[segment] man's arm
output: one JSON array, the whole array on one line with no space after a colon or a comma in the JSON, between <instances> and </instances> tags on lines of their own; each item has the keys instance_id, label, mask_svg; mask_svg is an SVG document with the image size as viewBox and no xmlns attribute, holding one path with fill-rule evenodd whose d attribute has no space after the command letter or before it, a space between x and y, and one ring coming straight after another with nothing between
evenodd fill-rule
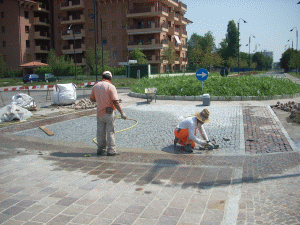
<instances>
[{"instance_id":1,"label":"man's arm","mask_svg":"<svg viewBox=\"0 0 300 225\"><path fill-rule=\"evenodd\" d=\"M94 93L94 90L93 88L90 96L90 100L93 102L97 102L96 101Z\"/></svg>"},{"instance_id":2,"label":"man's arm","mask_svg":"<svg viewBox=\"0 0 300 225\"><path fill-rule=\"evenodd\" d=\"M120 105L119 100L114 100L113 102L116 108L120 113L122 118L124 119L128 119L127 118Z\"/></svg>"}]
</instances>

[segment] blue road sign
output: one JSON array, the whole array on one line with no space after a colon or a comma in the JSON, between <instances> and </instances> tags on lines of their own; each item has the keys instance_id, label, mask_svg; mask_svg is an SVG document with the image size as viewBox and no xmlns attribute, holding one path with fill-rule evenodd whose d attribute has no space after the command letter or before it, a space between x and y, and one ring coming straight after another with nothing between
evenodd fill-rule
<instances>
[{"instance_id":1,"label":"blue road sign","mask_svg":"<svg viewBox=\"0 0 300 225\"><path fill-rule=\"evenodd\" d=\"M200 81L205 81L208 77L208 71L206 69L200 68L202 69L198 69L196 73L196 78Z\"/></svg>"}]
</instances>

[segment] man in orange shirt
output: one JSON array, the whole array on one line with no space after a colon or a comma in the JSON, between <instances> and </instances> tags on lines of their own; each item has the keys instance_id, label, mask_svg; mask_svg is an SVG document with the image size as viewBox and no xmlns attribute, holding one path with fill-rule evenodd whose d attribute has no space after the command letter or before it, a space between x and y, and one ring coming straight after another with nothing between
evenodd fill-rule
<instances>
[{"instance_id":1,"label":"man in orange shirt","mask_svg":"<svg viewBox=\"0 0 300 225\"><path fill-rule=\"evenodd\" d=\"M115 86L111 83L112 75L110 71L104 71L102 75L102 81L94 85L90 98L92 102L97 102L97 139L98 145L97 154L111 156L118 155L115 148L115 120L116 108L120 112L122 120L127 118L121 107L119 103L119 97L116 90Z\"/></svg>"}]
</instances>

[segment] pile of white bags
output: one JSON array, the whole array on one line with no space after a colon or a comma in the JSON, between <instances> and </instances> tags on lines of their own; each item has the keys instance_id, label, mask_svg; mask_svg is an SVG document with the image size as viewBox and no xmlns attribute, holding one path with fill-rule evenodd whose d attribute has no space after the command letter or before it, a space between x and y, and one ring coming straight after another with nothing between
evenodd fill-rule
<instances>
[{"instance_id":1,"label":"pile of white bags","mask_svg":"<svg viewBox=\"0 0 300 225\"><path fill-rule=\"evenodd\" d=\"M15 95L12 98L12 103L15 103L16 105L26 109L31 107L35 105L34 102L33 98L26 94L20 93Z\"/></svg>"},{"instance_id":2,"label":"pile of white bags","mask_svg":"<svg viewBox=\"0 0 300 225\"><path fill-rule=\"evenodd\" d=\"M68 84L56 84L53 88L53 103L57 105L66 105L75 103L75 102L77 98L76 92L76 88L74 84L70 83Z\"/></svg>"},{"instance_id":3,"label":"pile of white bags","mask_svg":"<svg viewBox=\"0 0 300 225\"><path fill-rule=\"evenodd\" d=\"M23 121L27 119L32 116L32 113L26 109L19 106L16 103L12 102L12 103L0 109L0 123L5 122L9 122L13 120L18 120Z\"/></svg>"}]
</instances>

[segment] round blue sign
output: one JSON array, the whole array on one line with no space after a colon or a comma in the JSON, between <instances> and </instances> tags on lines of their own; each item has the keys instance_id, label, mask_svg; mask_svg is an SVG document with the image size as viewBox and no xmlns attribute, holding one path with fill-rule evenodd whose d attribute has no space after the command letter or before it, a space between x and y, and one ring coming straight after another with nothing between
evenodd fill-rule
<instances>
[{"instance_id":1,"label":"round blue sign","mask_svg":"<svg viewBox=\"0 0 300 225\"><path fill-rule=\"evenodd\" d=\"M208 71L206 69L200 68L202 69L198 69L196 73L196 78L200 81L205 81L208 77Z\"/></svg>"}]
</instances>

